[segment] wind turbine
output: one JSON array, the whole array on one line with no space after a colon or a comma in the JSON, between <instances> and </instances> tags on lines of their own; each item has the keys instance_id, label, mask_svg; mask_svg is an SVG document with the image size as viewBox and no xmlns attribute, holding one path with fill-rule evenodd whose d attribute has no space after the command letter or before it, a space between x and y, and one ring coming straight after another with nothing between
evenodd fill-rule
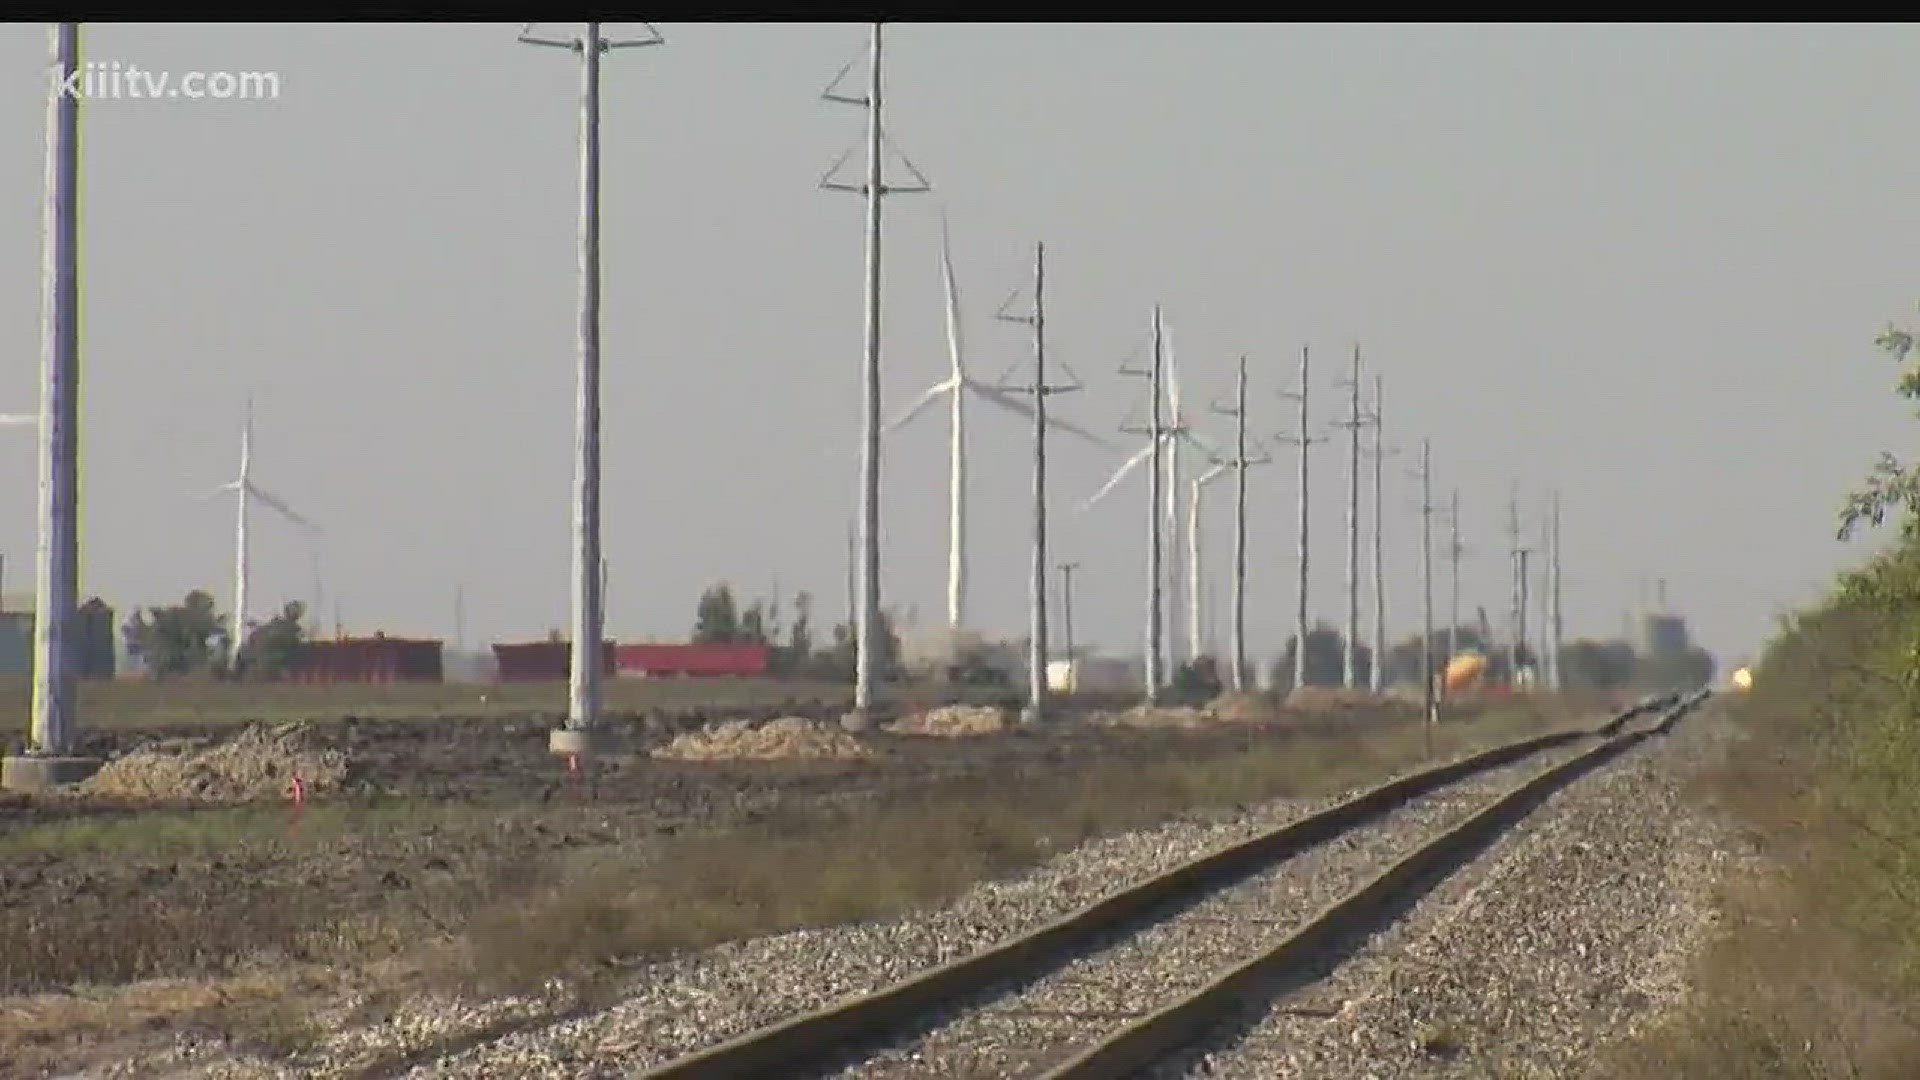
<instances>
[{"instance_id":1,"label":"wind turbine","mask_svg":"<svg viewBox=\"0 0 1920 1080\"><path fill-rule=\"evenodd\" d=\"M227 492L235 493L237 506L234 598L231 632L230 655L237 655L245 640L249 570L249 500L256 500L274 510L297 526L311 538L322 534L318 526L292 509L287 503L252 483L251 471L253 413L251 398L247 402L241 437L239 477L202 496L202 501L209 501Z\"/></svg>"},{"instance_id":2,"label":"wind turbine","mask_svg":"<svg viewBox=\"0 0 1920 1080\"><path fill-rule=\"evenodd\" d=\"M1188 533L1189 563L1186 593L1189 607L1189 661L1199 656L1199 558L1193 518L1197 513L1200 485L1218 477L1231 463L1221 464L1224 456L1193 433L1181 420L1177 378L1174 374L1170 348L1163 348L1169 410L1172 418L1163 424L1160 435L1122 463L1099 490L1081 505L1081 511L1091 508L1115 488L1126 475L1153 457L1157 445L1166 464L1162 489L1165 493L1163 514L1170 542L1177 548L1180 538L1177 449L1183 442L1196 450L1212 465L1212 470L1195 481L1192 490ZM1177 569L1169 568L1168 581L1177 586L1179 576Z\"/></svg>"},{"instance_id":3,"label":"wind turbine","mask_svg":"<svg viewBox=\"0 0 1920 1080\"><path fill-rule=\"evenodd\" d=\"M1203 652L1203 630L1201 592L1203 549L1201 541L1201 506L1203 489L1211 482L1227 474L1234 467L1229 461L1214 461L1208 470L1190 480L1187 523L1188 567L1188 606L1189 622L1188 643L1190 659L1197 659Z\"/></svg>"},{"instance_id":4,"label":"wind turbine","mask_svg":"<svg viewBox=\"0 0 1920 1080\"><path fill-rule=\"evenodd\" d=\"M883 427L883 434L899 429L939 401L942 396L949 396L950 418L950 527L948 581L948 620L950 629L960 629L965 623L966 546L964 405L969 392L992 404L1030 419L1035 415L1032 405L999 386L974 379L965 369L958 288L952 266L948 224L942 213L942 264L946 298L947 337L951 368L947 379L925 390L904 412ZM1051 427L1066 431L1109 451L1115 449L1113 443L1049 412L1045 422Z\"/></svg>"}]
</instances>

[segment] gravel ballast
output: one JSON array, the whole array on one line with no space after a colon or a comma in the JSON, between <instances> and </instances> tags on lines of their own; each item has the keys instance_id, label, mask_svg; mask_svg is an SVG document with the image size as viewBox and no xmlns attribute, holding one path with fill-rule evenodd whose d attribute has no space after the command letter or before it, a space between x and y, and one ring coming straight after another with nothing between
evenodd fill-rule
<instances>
[{"instance_id":1,"label":"gravel ballast","mask_svg":"<svg viewBox=\"0 0 1920 1080\"><path fill-rule=\"evenodd\" d=\"M1632 1036L1683 996L1689 964L1714 931L1713 885L1735 863L1753 857L1727 829L1684 798L1685 771L1718 755L1730 734L1726 720L1710 707L1554 795L1475 861L1442 882L1401 919L1370 939L1326 978L1279 998L1255 1022L1233 1025L1150 1074L1155 1079L1271 1080L1296 1077L1579 1077L1602 1045Z\"/></svg>"}]
</instances>

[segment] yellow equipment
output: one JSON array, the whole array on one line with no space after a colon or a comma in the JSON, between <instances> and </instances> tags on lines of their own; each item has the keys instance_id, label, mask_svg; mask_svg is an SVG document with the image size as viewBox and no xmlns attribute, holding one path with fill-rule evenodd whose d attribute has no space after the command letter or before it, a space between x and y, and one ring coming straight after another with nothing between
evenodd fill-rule
<instances>
[{"instance_id":1,"label":"yellow equipment","mask_svg":"<svg viewBox=\"0 0 1920 1080\"><path fill-rule=\"evenodd\" d=\"M1465 653L1449 659L1444 673L1443 684L1448 691L1455 691L1464 689L1473 684L1484 672L1487 666L1486 657L1476 653Z\"/></svg>"}]
</instances>

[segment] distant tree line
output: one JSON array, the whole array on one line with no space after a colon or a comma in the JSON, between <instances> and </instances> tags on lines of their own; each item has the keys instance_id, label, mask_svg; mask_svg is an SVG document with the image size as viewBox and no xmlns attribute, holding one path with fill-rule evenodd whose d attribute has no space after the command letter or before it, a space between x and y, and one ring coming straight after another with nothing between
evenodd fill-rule
<instances>
[{"instance_id":1,"label":"distant tree line","mask_svg":"<svg viewBox=\"0 0 1920 1080\"><path fill-rule=\"evenodd\" d=\"M816 642L812 594L802 591L794 597L792 623L786 624L778 601L757 599L742 609L730 584L723 582L708 587L699 597L691 639L696 644L757 644L769 647L769 668L773 674L782 676L852 680L855 671L856 651L854 629L844 622L831 626L829 642ZM883 678L898 677L900 644L891 612L880 612L881 648L876 662Z\"/></svg>"},{"instance_id":2,"label":"distant tree line","mask_svg":"<svg viewBox=\"0 0 1920 1080\"><path fill-rule=\"evenodd\" d=\"M141 663L154 680L201 679L228 681L270 682L285 678L296 662L306 638L304 604L290 600L276 616L249 626L237 655L232 648L229 614L218 611L213 597L203 590L192 590L178 604L136 609L121 627L128 654Z\"/></svg>"},{"instance_id":3,"label":"distant tree line","mask_svg":"<svg viewBox=\"0 0 1920 1080\"><path fill-rule=\"evenodd\" d=\"M1697 646L1677 655L1641 655L1627 641L1580 639L1562 644L1559 657L1564 685L1569 690L1664 689L1689 688L1711 684L1715 667L1711 654ZM1345 638L1336 630L1322 623L1308 632L1305 659L1305 681L1308 686L1335 687L1343 684ZM1461 625L1454 630L1454 646L1461 652L1476 652L1486 659L1481 680L1502 685L1512 682L1509 652L1503 643L1488 641L1478 626ZM1422 643L1417 633L1389 647L1383 670L1384 682L1420 684L1422 677ZM1295 640L1291 637L1271 669L1272 686L1285 691L1293 688ZM1437 629L1427 644L1435 673L1443 672L1448 661L1448 635ZM1372 649L1363 644L1356 649L1356 677L1362 685L1369 683L1373 661ZM1517 651L1518 665L1538 671L1540 658L1532 647L1522 645Z\"/></svg>"}]
</instances>

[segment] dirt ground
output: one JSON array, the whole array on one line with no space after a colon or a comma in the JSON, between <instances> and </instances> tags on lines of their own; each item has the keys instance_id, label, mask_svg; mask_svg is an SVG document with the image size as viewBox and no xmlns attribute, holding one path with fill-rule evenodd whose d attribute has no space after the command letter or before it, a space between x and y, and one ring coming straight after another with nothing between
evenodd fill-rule
<instances>
[{"instance_id":1,"label":"dirt ground","mask_svg":"<svg viewBox=\"0 0 1920 1080\"><path fill-rule=\"evenodd\" d=\"M1164 761L1173 757L1407 722L1404 706L1262 717L1244 707L1213 725L1117 725L1091 714L1064 717L1040 729L958 739L877 729L858 736L871 754L856 760L726 761L651 756L685 733L713 729L722 718L763 722L795 715L826 724L838 719L842 703L783 701L759 707L658 709L613 719L615 749L574 774L546 746L551 720L537 716L276 720L238 729L229 721L93 727L86 735L86 750L116 760L102 776L127 771L139 751L198 754L239 741L269 758L283 753L339 766L296 812L290 794L291 769L251 762L245 786L221 785L201 776L176 798L138 798L95 791L36 797L0 793L0 998L164 978L206 979L279 965L367 964L402 956L422 938L451 936L475 914L536 891L556 859L646 861L653 846L706 830L772 824L838 806L920 805L934 787L1069 778L1106 761ZM121 779L88 787L136 791Z\"/></svg>"}]
</instances>

